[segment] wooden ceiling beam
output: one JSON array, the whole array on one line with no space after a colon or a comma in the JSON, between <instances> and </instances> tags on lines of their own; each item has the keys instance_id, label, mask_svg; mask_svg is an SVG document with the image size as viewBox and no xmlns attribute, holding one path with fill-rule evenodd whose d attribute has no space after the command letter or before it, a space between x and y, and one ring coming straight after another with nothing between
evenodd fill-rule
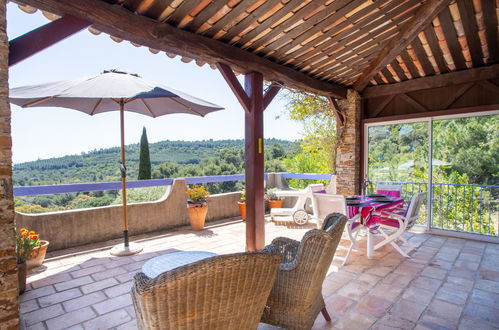
<instances>
[{"instance_id":1,"label":"wooden ceiling beam","mask_svg":"<svg viewBox=\"0 0 499 330\"><path fill-rule=\"evenodd\" d=\"M362 94L363 97L368 98L385 96L422 90L462 84L477 81L499 78L499 64L493 65L449 73L415 79L393 84L373 86L365 88Z\"/></svg>"},{"instance_id":2,"label":"wooden ceiling beam","mask_svg":"<svg viewBox=\"0 0 499 330\"><path fill-rule=\"evenodd\" d=\"M98 30L116 37L152 48L186 57L193 58L211 63L221 62L230 65L234 70L244 73L253 72L262 72L266 81L278 81L284 83L287 87L327 96L346 98L346 88L331 83L320 81L294 69L284 66L241 49L191 32L179 29L133 13L128 10L117 5L113 5L100 0L17 0L17 2L25 4L61 15L70 15L90 22Z\"/></svg>"},{"instance_id":3,"label":"wooden ceiling beam","mask_svg":"<svg viewBox=\"0 0 499 330\"><path fill-rule=\"evenodd\" d=\"M405 49L405 47L415 39L421 31L425 29L440 12L449 5L450 0L427 0L427 2L420 7L415 14L413 19L403 25L399 34L389 42L385 46L378 56L373 60L367 69L366 69L355 83L353 87L355 90L360 91L364 90L371 79Z\"/></svg>"}]
</instances>

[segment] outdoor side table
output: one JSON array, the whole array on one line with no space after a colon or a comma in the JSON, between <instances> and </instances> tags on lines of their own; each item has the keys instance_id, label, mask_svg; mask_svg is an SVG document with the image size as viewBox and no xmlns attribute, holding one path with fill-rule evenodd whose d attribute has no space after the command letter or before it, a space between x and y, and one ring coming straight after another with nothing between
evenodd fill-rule
<instances>
[{"instance_id":1,"label":"outdoor side table","mask_svg":"<svg viewBox=\"0 0 499 330\"><path fill-rule=\"evenodd\" d=\"M151 259L144 263L142 267L142 272L147 276L152 279L165 272L173 269L205 259L215 256L218 254L204 251L183 251L181 252L177 252L165 254Z\"/></svg>"}]
</instances>

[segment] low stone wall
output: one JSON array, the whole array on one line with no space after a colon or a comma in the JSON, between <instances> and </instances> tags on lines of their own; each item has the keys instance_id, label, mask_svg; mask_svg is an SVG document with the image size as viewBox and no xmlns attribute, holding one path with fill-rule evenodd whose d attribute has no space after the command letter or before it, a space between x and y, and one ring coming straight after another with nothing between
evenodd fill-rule
<instances>
[{"instance_id":1,"label":"low stone wall","mask_svg":"<svg viewBox=\"0 0 499 330\"><path fill-rule=\"evenodd\" d=\"M104 207L37 214L28 214L16 213L16 224L18 228L26 227L37 232L41 233L43 239L50 241L50 250L57 250L95 242L99 242L122 237L122 205L113 205ZM177 179L167 190L164 196L158 201L142 203L128 204L129 222L129 235L135 235L163 230L189 224L186 207L187 203L186 187L185 180ZM240 192L211 195L207 200L209 209L207 216L207 221L217 220L232 217L239 215L237 202L240 197Z\"/></svg>"}]
</instances>

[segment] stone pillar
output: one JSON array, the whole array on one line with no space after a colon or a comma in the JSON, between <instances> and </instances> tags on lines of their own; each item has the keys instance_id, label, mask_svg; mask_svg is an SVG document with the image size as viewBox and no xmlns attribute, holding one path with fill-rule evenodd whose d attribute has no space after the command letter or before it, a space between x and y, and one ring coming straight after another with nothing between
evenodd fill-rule
<instances>
[{"instance_id":1,"label":"stone pillar","mask_svg":"<svg viewBox=\"0 0 499 330\"><path fill-rule=\"evenodd\" d=\"M360 124L361 116L361 98L358 92L352 90L348 90L347 99L338 101L338 105L346 118L344 127L338 129L339 135L336 156L336 174L337 194L348 195L360 194L360 170L361 166L360 162L361 130Z\"/></svg>"},{"instance_id":2,"label":"stone pillar","mask_svg":"<svg viewBox=\"0 0 499 330\"><path fill-rule=\"evenodd\" d=\"M0 329L15 329L19 327L19 316L18 312L19 308L17 300L18 295L15 250L16 243L15 238L14 211L12 183L11 142L10 119L10 108L8 100L8 41L6 33L6 1L0 2L0 293Z\"/></svg>"}]
</instances>

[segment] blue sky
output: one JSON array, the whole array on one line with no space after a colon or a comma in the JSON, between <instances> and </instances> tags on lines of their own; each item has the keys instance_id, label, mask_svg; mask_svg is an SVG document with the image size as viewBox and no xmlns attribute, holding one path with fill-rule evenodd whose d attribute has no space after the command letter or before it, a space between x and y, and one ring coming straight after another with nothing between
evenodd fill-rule
<instances>
[{"instance_id":1,"label":"blue sky","mask_svg":"<svg viewBox=\"0 0 499 330\"><path fill-rule=\"evenodd\" d=\"M213 70L207 66L199 67L193 61L187 64L180 61L179 56L172 60L163 53L153 54L145 47L135 47L127 41L116 43L107 34L93 35L86 29L10 68L9 73L9 86L15 87L98 74L107 69L117 69L138 74L147 80L156 81L222 106L226 109L203 117L179 114L160 117L155 119L132 113L125 113L126 144L139 142L143 125L147 128L149 142L165 140L240 139L244 138L244 113L237 100L217 70ZM11 104L12 114L13 157L15 163L72 154L119 145L119 112L114 112L90 116L74 110L55 108L40 108L24 109ZM300 138L301 124L289 120L283 115L286 100L282 91L265 111L264 122L265 137L295 140ZM10 40L49 22L39 11L34 14L27 14L18 9L12 2L7 5L7 32Z\"/></svg>"}]
</instances>

